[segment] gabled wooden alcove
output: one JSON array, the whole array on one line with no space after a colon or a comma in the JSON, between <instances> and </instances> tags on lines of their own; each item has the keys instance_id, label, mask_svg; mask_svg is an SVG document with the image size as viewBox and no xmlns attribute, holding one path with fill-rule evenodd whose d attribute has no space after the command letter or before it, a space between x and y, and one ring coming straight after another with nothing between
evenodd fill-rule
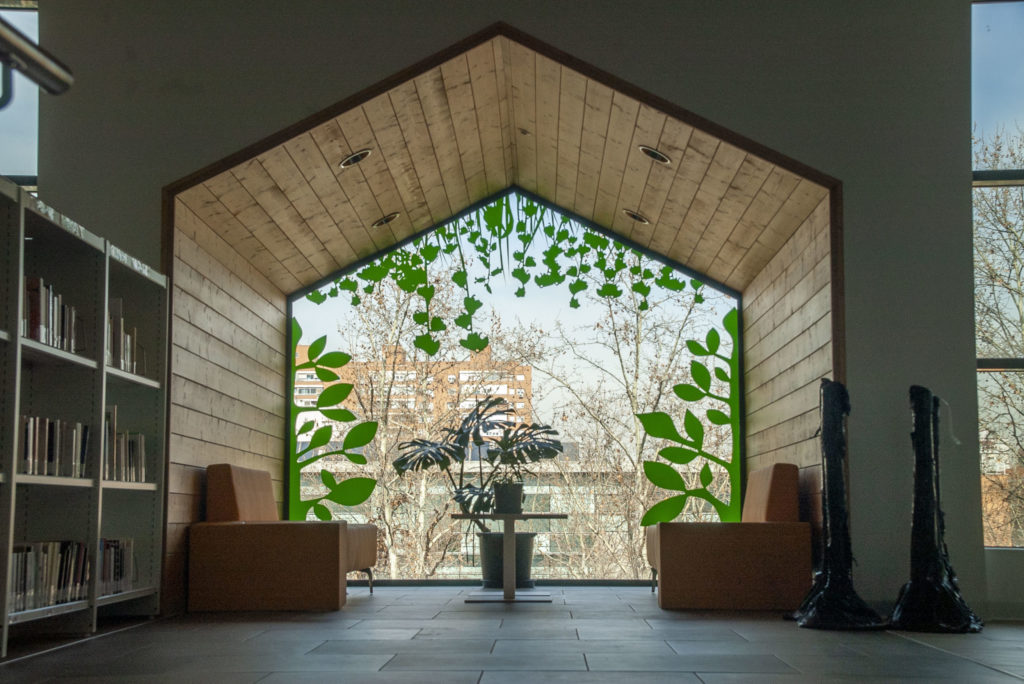
<instances>
[{"instance_id":1,"label":"gabled wooden alcove","mask_svg":"<svg viewBox=\"0 0 1024 684\"><path fill-rule=\"evenodd\" d=\"M173 300L167 564L164 593L168 612L182 608L186 529L200 515L201 469L210 463L227 461L283 473L288 358L285 341L287 296L439 224L505 188L515 186L741 293L745 376L746 458L749 468L781 460L800 464L812 479L820 461L815 439L819 378L844 379L842 288L841 187L838 181L579 61L508 26L499 23L319 113L165 188L165 243ZM341 160L363 149L371 152L361 163L342 169ZM650 158L640 146L652 147L670 158L667 165ZM374 221L395 211L399 217L382 228L371 228ZM625 209L649 218L646 226L628 218Z\"/></svg>"}]
</instances>

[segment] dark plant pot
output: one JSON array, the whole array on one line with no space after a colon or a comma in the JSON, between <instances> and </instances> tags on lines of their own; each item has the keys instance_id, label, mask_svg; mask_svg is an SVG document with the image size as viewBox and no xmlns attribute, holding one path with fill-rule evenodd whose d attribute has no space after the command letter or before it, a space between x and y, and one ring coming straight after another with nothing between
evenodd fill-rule
<instances>
[{"instance_id":1,"label":"dark plant pot","mask_svg":"<svg viewBox=\"0 0 1024 684\"><path fill-rule=\"evenodd\" d=\"M496 483L493 485L494 495L494 513L521 513L523 509L523 483Z\"/></svg>"},{"instance_id":2,"label":"dark plant pot","mask_svg":"<svg viewBox=\"0 0 1024 684\"><path fill-rule=\"evenodd\" d=\"M499 532L477 533L479 545L482 575L484 588L503 588L503 534ZM535 532L515 532L516 550L516 588L532 588L536 585L531 578L531 570Z\"/></svg>"}]
</instances>

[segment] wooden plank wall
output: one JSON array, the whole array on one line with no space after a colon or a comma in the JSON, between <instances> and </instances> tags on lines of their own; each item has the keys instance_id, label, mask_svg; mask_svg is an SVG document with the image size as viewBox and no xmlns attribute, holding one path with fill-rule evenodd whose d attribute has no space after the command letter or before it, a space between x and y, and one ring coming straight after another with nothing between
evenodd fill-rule
<instances>
[{"instance_id":1,"label":"wooden plank wall","mask_svg":"<svg viewBox=\"0 0 1024 684\"><path fill-rule=\"evenodd\" d=\"M171 363L167 543L163 589L163 613L171 614L185 610L188 525L203 518L204 469L207 464L225 462L268 470L274 479L277 501L283 501L283 437L285 430L286 356L286 296L202 220L207 209L200 194L185 191L175 201Z\"/></svg>"},{"instance_id":2,"label":"wooden plank wall","mask_svg":"<svg viewBox=\"0 0 1024 684\"><path fill-rule=\"evenodd\" d=\"M746 471L777 462L797 463L802 469L820 468L819 442L815 436L820 421L818 408L820 378L833 376L830 217L829 199L826 195L743 293L743 304L746 422Z\"/></svg>"}]
</instances>

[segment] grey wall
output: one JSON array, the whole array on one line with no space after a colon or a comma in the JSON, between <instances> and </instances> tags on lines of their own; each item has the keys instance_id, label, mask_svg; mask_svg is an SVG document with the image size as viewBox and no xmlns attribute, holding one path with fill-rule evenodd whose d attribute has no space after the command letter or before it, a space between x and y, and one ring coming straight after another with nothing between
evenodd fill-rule
<instances>
[{"instance_id":1,"label":"grey wall","mask_svg":"<svg viewBox=\"0 0 1024 684\"><path fill-rule=\"evenodd\" d=\"M985 599L976 426L971 264L970 149L970 8L968 0L900 2L744 1L552 2L548 0L409 2L388 1L232 0L177 2L42 0L41 41L74 69L77 84L67 96L41 98L40 183L45 200L155 266L160 262L160 188L383 78L499 19L637 85L844 181L848 381L854 407L850 422L851 507L857 587L868 600L890 603L907 577L912 473L906 389L912 383L926 384L953 404L960 446L944 439L943 483L949 548L968 601L981 611Z\"/></svg>"}]
</instances>

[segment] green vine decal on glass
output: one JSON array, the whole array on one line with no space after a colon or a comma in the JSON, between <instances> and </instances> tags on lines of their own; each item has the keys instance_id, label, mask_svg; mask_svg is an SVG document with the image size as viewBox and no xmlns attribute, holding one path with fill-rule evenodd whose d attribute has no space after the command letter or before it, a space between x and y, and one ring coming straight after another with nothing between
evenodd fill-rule
<instances>
[{"instance_id":1,"label":"green vine decal on glass","mask_svg":"<svg viewBox=\"0 0 1024 684\"><path fill-rule=\"evenodd\" d=\"M647 297L655 287L676 293L686 288L686 281L671 266L660 264L621 243L571 221L567 217L518 194L508 194L464 219L444 224L436 230L413 241L410 246L390 252L357 271L338 277L326 291L312 291L306 297L317 305L333 297L348 296L353 307L361 304L361 295L371 294L379 283L389 278L403 291L420 295L421 305L412 318L420 330L412 345L434 356L441 346L434 334L454 325L465 331L458 343L464 348L478 353L488 346L489 340L474 328L474 314L484 306L478 295L491 292L490 279L506 274L520 283L514 295L524 298L529 282L541 288L567 283L572 309L580 306L577 295L591 286L583 276L598 274L597 296L613 299L624 294L615 279L627 267L633 277L632 290L641 296L640 310L648 309ZM463 291L462 311L450 322L430 312L435 289L429 285L429 270L434 263L451 267L451 281ZM534 245L542 249L540 261L529 253ZM699 281L690 281L696 291L703 287ZM699 292L694 296L697 304L704 300Z\"/></svg>"},{"instance_id":2,"label":"green vine decal on glass","mask_svg":"<svg viewBox=\"0 0 1024 684\"><path fill-rule=\"evenodd\" d=\"M715 328L709 329L703 344L695 340L687 341L687 348L695 357L690 366L692 382L679 384L672 389L682 401L694 403L712 399L723 408L705 409L706 420L713 425L730 425L732 432L732 457L729 462L705 450L706 426L693 411L686 409L681 435L668 413L656 412L637 415L646 433L652 437L667 440L674 443L659 450L658 455L667 462L644 460L644 472L648 480L659 488L678 493L660 501L647 510L641 521L642 526L671 521L680 515L690 499L696 498L709 502L723 522L740 521L740 456L739 452L740 418L739 400L741 391L738 356L738 311L734 308L723 317L722 326L731 339L731 352L727 355L721 353L722 339L720 331ZM713 481L712 463L721 466L727 473L731 495L727 503L708 490ZM673 465L687 465L699 458L705 461L699 473L699 487L689 487L681 474ZM712 375L728 387L728 395L715 394L712 387Z\"/></svg>"},{"instance_id":3,"label":"green vine decal on glass","mask_svg":"<svg viewBox=\"0 0 1024 684\"><path fill-rule=\"evenodd\" d=\"M331 423L317 427L315 420L306 420L298 424L303 413L318 412L331 421L350 423L357 421L356 415L341 406L353 389L352 384L340 382L339 370L352 359L349 355L339 351L325 352L326 340L325 336L317 339L308 347L308 361L293 365L293 373L312 370L320 381L329 383L318 396L316 405L312 407L300 406L292 399L290 419L294 428L290 430L289 519L305 520L310 509L319 520L332 520L331 510L323 503L328 501L344 506L355 506L367 500L375 489L377 482L374 478L354 477L338 481L328 469L321 469L320 478L327 490L325 495L307 501L301 498L301 471L326 456L342 455L355 464L366 465L367 459L357 450L373 441L379 425L374 421L361 422L351 427L342 439L340 449L316 451L331 445L335 430ZM292 358L294 362L302 331L298 321L292 320ZM307 446L299 450L299 437L309 435Z\"/></svg>"}]
</instances>

